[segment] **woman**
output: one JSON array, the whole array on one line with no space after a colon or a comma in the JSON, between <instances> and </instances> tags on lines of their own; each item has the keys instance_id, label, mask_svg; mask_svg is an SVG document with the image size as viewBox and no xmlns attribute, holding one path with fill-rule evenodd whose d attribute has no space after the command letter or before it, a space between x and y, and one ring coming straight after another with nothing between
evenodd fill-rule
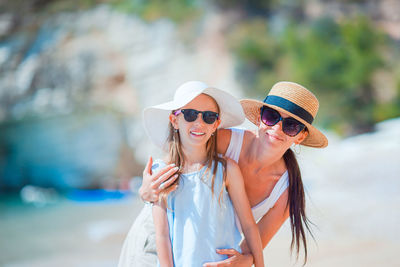
<instances>
[{"instance_id":1,"label":"woman","mask_svg":"<svg viewBox=\"0 0 400 267\"><path fill-rule=\"evenodd\" d=\"M299 167L293 152L290 148L293 144L320 148L328 146L328 139L318 130L311 125L317 113L319 105L317 98L309 91L301 85L290 82L280 82L274 85L263 102L254 100L242 100L241 103L247 119L259 127L256 132L226 129L217 131L218 152L238 162L243 175L247 195L260 232L263 248L267 245L286 219L290 217L292 236L291 248L296 247L297 254L302 243L305 253L305 263L307 259L307 246L305 234L305 229L309 230L307 218L305 214L305 197ZM143 183L139 193L144 201L157 201L159 190L173 182L176 169L170 165L155 173L150 172L151 160L150 159L143 174ZM217 263L210 263L204 266L222 266L232 264L239 266L251 266L253 262L252 255L248 253L247 246L244 241L241 245L242 254L232 249L223 249L216 252L228 255L230 259ZM151 222L147 222L148 236L147 248L151 246L152 238ZM128 249L129 235L123 248ZM143 255L149 256L148 250L144 249ZM123 254L130 254L123 250Z\"/></svg>"}]
</instances>

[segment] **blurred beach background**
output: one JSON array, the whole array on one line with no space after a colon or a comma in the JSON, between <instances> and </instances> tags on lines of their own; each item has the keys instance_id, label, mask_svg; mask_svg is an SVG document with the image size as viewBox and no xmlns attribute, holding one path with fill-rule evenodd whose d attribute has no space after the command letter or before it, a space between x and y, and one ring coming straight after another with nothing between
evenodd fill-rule
<instances>
[{"instance_id":1,"label":"blurred beach background","mask_svg":"<svg viewBox=\"0 0 400 267\"><path fill-rule=\"evenodd\" d=\"M171 98L177 86L188 80L200 80L227 91L239 98L263 98L274 83L283 80L295 81L312 90L320 100L320 110L315 123L328 137L330 143L326 149L296 149L307 193L307 211L312 222L315 241L309 236L309 258L306 266L315 267L347 266L351 267L400 266L400 105L400 0L296 0L229 1L225 0L90 0L78 1L56 0L0 0L0 266L14 267L21 266L116 266L122 244L130 226L143 205L136 194L141 182L141 174L148 156L159 157L160 153L149 141L142 126L141 112L144 107L163 102ZM303 254L298 261L290 253L290 225L286 222L264 251L266 266L302 266ZM240 127L252 127L248 122Z\"/></svg>"}]
</instances>

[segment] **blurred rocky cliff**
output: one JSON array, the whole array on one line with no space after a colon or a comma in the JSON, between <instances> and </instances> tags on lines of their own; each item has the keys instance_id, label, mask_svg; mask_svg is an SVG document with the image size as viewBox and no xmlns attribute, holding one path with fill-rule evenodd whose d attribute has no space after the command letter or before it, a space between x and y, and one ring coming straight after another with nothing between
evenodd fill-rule
<instances>
[{"instance_id":1,"label":"blurred rocky cliff","mask_svg":"<svg viewBox=\"0 0 400 267\"><path fill-rule=\"evenodd\" d=\"M163 102L172 97L176 87L188 80L202 80L240 96L233 77L232 61L221 36L225 25L221 17L210 14L199 23L186 30L193 37L191 41L186 41L177 25L170 21L163 19L147 23L135 16L118 12L107 6L99 6L85 11L48 14L40 23L9 35L12 15L1 14L0 72L0 189L16 189L27 184L63 188L127 188L127 183L130 178L141 173L143 164L149 155L157 152L146 137L141 122L141 112L144 107ZM24 18L25 23L30 19Z\"/></svg>"},{"instance_id":2,"label":"blurred rocky cliff","mask_svg":"<svg viewBox=\"0 0 400 267\"><path fill-rule=\"evenodd\" d=\"M293 1L280 0L274 1L185 1L90 0L74 2L62 0L7 1L0 0L0 190L17 189L28 184L46 187L69 188L128 188L130 178L140 175L148 155L160 156L160 152L149 142L142 127L141 112L144 107L163 102L172 97L175 88L187 80L201 80L239 96L262 98L273 83L280 80L292 80L305 85L317 95L322 104L316 123L346 136L373 131L376 123L400 116L399 44L400 6L397 0L335 1L331 0Z\"/></svg>"}]
</instances>

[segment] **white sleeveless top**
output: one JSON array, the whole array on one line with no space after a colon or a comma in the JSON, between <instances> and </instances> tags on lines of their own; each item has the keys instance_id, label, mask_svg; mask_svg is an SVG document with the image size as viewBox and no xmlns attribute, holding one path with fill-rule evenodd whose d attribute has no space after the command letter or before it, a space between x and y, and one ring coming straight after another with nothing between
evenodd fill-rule
<instances>
[{"instance_id":1,"label":"white sleeveless top","mask_svg":"<svg viewBox=\"0 0 400 267\"><path fill-rule=\"evenodd\" d=\"M287 170L280 178L274 187L270 195L258 204L251 208L255 221L258 222L275 204L281 195L287 188L289 184L289 178ZM231 140L226 152L225 155L238 163L241 150L243 142L244 130L242 129L231 128L232 135L231 136ZM242 233L242 231L238 217L236 215L236 223L238 228Z\"/></svg>"}]
</instances>

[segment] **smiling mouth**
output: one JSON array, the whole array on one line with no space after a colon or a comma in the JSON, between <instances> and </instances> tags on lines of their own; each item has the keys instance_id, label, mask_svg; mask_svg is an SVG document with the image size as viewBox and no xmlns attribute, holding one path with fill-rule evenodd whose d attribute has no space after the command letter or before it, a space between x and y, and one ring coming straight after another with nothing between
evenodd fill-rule
<instances>
[{"instance_id":1,"label":"smiling mouth","mask_svg":"<svg viewBox=\"0 0 400 267\"><path fill-rule=\"evenodd\" d=\"M197 136L201 136L206 135L204 134L206 133L202 132L191 131L190 133L193 135Z\"/></svg>"},{"instance_id":2,"label":"smiling mouth","mask_svg":"<svg viewBox=\"0 0 400 267\"><path fill-rule=\"evenodd\" d=\"M274 139L278 140L283 141L283 139L276 135L275 135L268 133L267 134Z\"/></svg>"}]
</instances>

